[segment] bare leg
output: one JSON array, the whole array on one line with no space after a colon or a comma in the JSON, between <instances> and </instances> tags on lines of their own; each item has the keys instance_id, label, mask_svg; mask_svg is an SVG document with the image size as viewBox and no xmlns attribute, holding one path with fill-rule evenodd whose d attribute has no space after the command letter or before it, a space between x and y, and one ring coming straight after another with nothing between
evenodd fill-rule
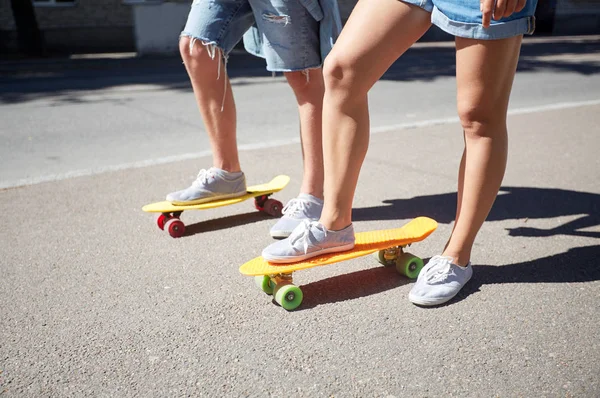
<instances>
[{"instance_id":1,"label":"bare leg","mask_svg":"<svg viewBox=\"0 0 600 398\"><path fill-rule=\"evenodd\" d=\"M304 173L300 192L310 194L318 198L323 199L323 161L322 138L322 112L324 89L322 70L318 68L305 71L284 73L290 86L293 90L298 104Z\"/></svg>"},{"instance_id":2,"label":"bare leg","mask_svg":"<svg viewBox=\"0 0 600 398\"><path fill-rule=\"evenodd\" d=\"M443 255L452 257L456 264L464 266L469 262L472 248L475 238L490 210L497 195L506 167L508 139L506 122L509 99L519 54L522 37L518 36L507 39L486 41L460 38L456 38L457 56L457 98L458 112L464 132L465 147L459 171L457 214L456 223Z\"/></svg>"},{"instance_id":3,"label":"bare leg","mask_svg":"<svg viewBox=\"0 0 600 398\"><path fill-rule=\"evenodd\" d=\"M213 156L213 166L231 172L241 172L236 139L236 108L230 83L224 67L224 63L221 51L217 48L211 49L197 39L190 48L191 37L181 37L180 42L180 52L192 84L195 97L209 138Z\"/></svg>"},{"instance_id":4,"label":"bare leg","mask_svg":"<svg viewBox=\"0 0 600 398\"><path fill-rule=\"evenodd\" d=\"M324 73L326 89L323 112L323 136L325 183L325 203L320 222L329 230L341 230L351 223L352 202L361 167L368 148L369 136L369 118L367 94L369 90L398 57L426 32L430 25L430 14L420 8L395 0L360 0L354 9L335 46L325 62Z\"/></svg>"}]
</instances>

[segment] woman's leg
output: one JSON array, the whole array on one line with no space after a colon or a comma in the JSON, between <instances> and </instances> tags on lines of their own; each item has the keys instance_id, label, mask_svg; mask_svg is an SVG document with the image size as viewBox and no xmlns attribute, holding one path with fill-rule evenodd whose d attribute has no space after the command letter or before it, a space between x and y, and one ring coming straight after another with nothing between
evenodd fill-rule
<instances>
[{"instance_id":1,"label":"woman's leg","mask_svg":"<svg viewBox=\"0 0 600 398\"><path fill-rule=\"evenodd\" d=\"M298 196L290 200L284 207L282 217L270 228L270 235L275 238L287 238L297 226L305 221L314 221L320 218L323 206L323 184L324 180L322 138L322 109L324 90L322 68L312 68L301 71L285 72L284 74L295 95L298 106L300 125L300 132L303 166L302 182Z\"/></svg>"},{"instance_id":2,"label":"woman's leg","mask_svg":"<svg viewBox=\"0 0 600 398\"><path fill-rule=\"evenodd\" d=\"M229 172L241 172L236 137L236 108L230 83L222 57L222 50L215 46L203 44L200 40L195 40L187 36L182 36L179 45L181 55L192 84L194 94L210 141L213 157L213 166Z\"/></svg>"},{"instance_id":3,"label":"woman's leg","mask_svg":"<svg viewBox=\"0 0 600 398\"><path fill-rule=\"evenodd\" d=\"M324 206L320 221L300 224L287 239L272 244L263 250L262 255L267 261L282 263L298 261L326 253L348 250L354 247L354 233L351 223L352 202L361 166L367 150L369 135L369 121L367 97L368 91L396 59L414 43L430 27L430 14L422 9L396 0L359 0L332 51L325 61L324 76L326 88L323 111Z\"/></svg>"},{"instance_id":4,"label":"woman's leg","mask_svg":"<svg viewBox=\"0 0 600 398\"><path fill-rule=\"evenodd\" d=\"M300 124L300 135L302 147L303 165L303 178L300 192L312 195L318 198L323 199L323 160L322 137L322 110L324 90L323 76L321 67L304 71L292 72L285 72L284 74L295 95L298 105Z\"/></svg>"},{"instance_id":5,"label":"woman's leg","mask_svg":"<svg viewBox=\"0 0 600 398\"><path fill-rule=\"evenodd\" d=\"M323 110L323 138L325 183L324 187L325 203L320 222L329 230L340 230L351 224L351 214L353 198L361 166L367 151L369 138L369 117L367 95L371 88L396 59L424 34L430 26L430 13L418 7L395 0L361 0L357 4L333 49L325 62L324 75L326 89Z\"/></svg>"},{"instance_id":6,"label":"woman's leg","mask_svg":"<svg viewBox=\"0 0 600 398\"><path fill-rule=\"evenodd\" d=\"M506 122L509 99L518 59L522 37L519 36L507 39L486 41L460 38L456 38L457 86L457 107L464 133L465 147L459 171L457 211L455 226L443 254L454 259L455 264L464 266L470 261L471 251L476 236L490 210L497 195L506 167L508 139Z\"/></svg>"},{"instance_id":7,"label":"woman's leg","mask_svg":"<svg viewBox=\"0 0 600 398\"><path fill-rule=\"evenodd\" d=\"M457 56L457 98L458 112L464 132L465 147L460 164L458 180L458 194L456 220L451 236L441 256L434 256L423 269L409 295L409 300L416 304L428 306L442 304L453 298L471 278L473 270L470 263L471 250L476 236L489 212L498 192L505 171L507 155L507 132L506 121L509 98L518 58L522 38L519 36L507 39L486 41L460 38L456 38Z\"/></svg>"}]
</instances>

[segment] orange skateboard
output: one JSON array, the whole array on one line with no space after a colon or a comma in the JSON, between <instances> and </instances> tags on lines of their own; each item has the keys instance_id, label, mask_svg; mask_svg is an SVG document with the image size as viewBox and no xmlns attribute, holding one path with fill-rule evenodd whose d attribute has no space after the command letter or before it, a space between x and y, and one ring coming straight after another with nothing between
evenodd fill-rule
<instances>
[{"instance_id":1,"label":"orange skateboard","mask_svg":"<svg viewBox=\"0 0 600 398\"><path fill-rule=\"evenodd\" d=\"M281 190L289 183L291 177L284 175L279 175L267 183L253 186L247 187L247 193L239 197L217 200L200 204L184 205L174 205L168 201L157 202L144 206L141 210L148 212L161 213L157 218L157 223L159 228L167 231L171 236L175 238L183 236L185 232L185 225L180 219L180 215L187 210L205 210L239 203L252 198L255 199L255 207L259 210L276 217L281 217L281 214L283 206L281 202L274 199L269 198L272 194Z\"/></svg>"},{"instance_id":2,"label":"orange skateboard","mask_svg":"<svg viewBox=\"0 0 600 398\"><path fill-rule=\"evenodd\" d=\"M240 272L245 275L254 276L256 284L267 294L273 294L275 301L285 309L290 310L296 309L302 303L303 295L301 289L292 283L292 274L296 271L335 263L375 253L379 262L386 266L395 266L398 272L412 279L417 277L423 266L423 261L418 257L403 251L410 244L424 240L437 228L437 221L426 217L418 217L399 228L355 233L355 247L351 250L323 255L299 262L286 264L274 264L258 257L246 263L240 267Z\"/></svg>"}]
</instances>

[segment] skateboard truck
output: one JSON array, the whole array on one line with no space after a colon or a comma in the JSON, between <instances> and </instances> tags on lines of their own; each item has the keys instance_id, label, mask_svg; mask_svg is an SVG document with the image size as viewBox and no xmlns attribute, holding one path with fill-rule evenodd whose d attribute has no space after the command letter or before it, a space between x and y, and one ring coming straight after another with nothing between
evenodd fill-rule
<instances>
[{"instance_id":1,"label":"skateboard truck","mask_svg":"<svg viewBox=\"0 0 600 398\"><path fill-rule=\"evenodd\" d=\"M381 250L375 253L374 254L379 262L386 267L394 266L398 272L412 279L416 279L424 264L421 259L403 250L411 244L393 247L387 249Z\"/></svg>"}]
</instances>

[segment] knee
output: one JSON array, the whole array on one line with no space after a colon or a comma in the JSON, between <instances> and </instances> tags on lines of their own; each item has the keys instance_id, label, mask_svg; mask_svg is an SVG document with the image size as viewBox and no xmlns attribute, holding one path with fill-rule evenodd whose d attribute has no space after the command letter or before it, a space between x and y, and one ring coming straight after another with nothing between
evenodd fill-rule
<instances>
[{"instance_id":1,"label":"knee","mask_svg":"<svg viewBox=\"0 0 600 398\"><path fill-rule=\"evenodd\" d=\"M296 97L300 100L312 102L318 101L319 103L322 99L324 92L322 73L321 68L318 69L313 69L301 71L285 72L286 78Z\"/></svg>"},{"instance_id":2,"label":"knee","mask_svg":"<svg viewBox=\"0 0 600 398\"><path fill-rule=\"evenodd\" d=\"M200 40L192 38L188 36L181 36L179 43L179 51L184 63L189 70L194 70L199 68L209 62L221 62L218 58L220 55L220 51L217 47L210 45L206 45ZM213 52L209 52L209 46L212 51Z\"/></svg>"},{"instance_id":3,"label":"knee","mask_svg":"<svg viewBox=\"0 0 600 398\"><path fill-rule=\"evenodd\" d=\"M468 136L477 137L485 137L490 135L501 127L506 125L506 110L502 106L491 101L486 101L481 99L475 100L459 100L457 106L458 114L463 130Z\"/></svg>"},{"instance_id":4,"label":"knee","mask_svg":"<svg viewBox=\"0 0 600 398\"><path fill-rule=\"evenodd\" d=\"M288 83L295 93L305 92L310 87L315 85L314 72L312 75L309 70L304 71L285 72L285 76L288 82Z\"/></svg>"},{"instance_id":5,"label":"knee","mask_svg":"<svg viewBox=\"0 0 600 398\"><path fill-rule=\"evenodd\" d=\"M326 59L323 68L323 75L325 86L328 91L345 90L351 90L356 88L357 79L356 72L353 67L351 62L333 51Z\"/></svg>"},{"instance_id":6,"label":"knee","mask_svg":"<svg viewBox=\"0 0 600 398\"><path fill-rule=\"evenodd\" d=\"M190 50L189 48L192 40L193 39L187 36L181 36L179 42L179 51L182 58L184 62L190 57Z\"/></svg>"}]
</instances>

